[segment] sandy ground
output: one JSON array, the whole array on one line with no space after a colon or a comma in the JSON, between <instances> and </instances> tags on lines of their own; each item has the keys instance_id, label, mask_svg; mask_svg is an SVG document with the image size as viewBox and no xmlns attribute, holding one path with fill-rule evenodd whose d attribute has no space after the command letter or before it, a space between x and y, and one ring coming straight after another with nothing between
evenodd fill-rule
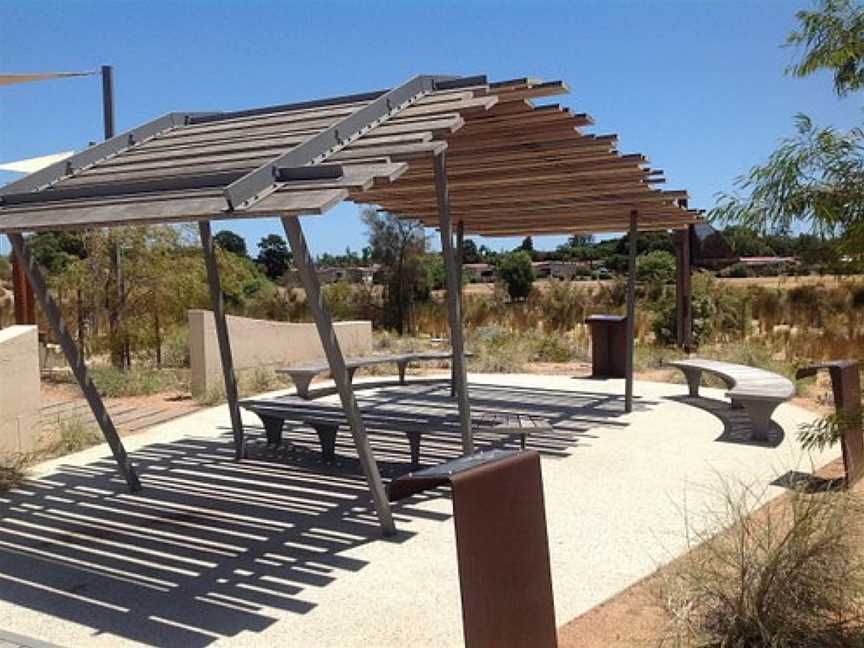
<instances>
[{"instance_id":1,"label":"sandy ground","mask_svg":"<svg viewBox=\"0 0 864 648\"><path fill-rule=\"evenodd\" d=\"M103 445L38 466L35 479L0 504L0 628L64 645L113 646L144 644L168 646L461 646L461 619L449 498L437 491L399 505L395 511L401 534L394 540L381 540L345 436L337 451L345 458L332 467L321 466L311 433L298 431L295 451L270 457L262 448L255 416L243 415L252 435L253 458L238 464L232 461L226 407L195 412L126 440L134 461L141 467L144 492L126 494ZM681 385L636 382L637 408L631 415L621 413L622 380L594 381L563 376L471 374L473 399L488 406L545 414L554 420L555 435L528 443L541 452L557 619L564 624L646 577L685 549L683 511L707 506L716 473L768 483L790 469L808 470L811 462L824 463L834 455L803 456L789 431L814 415L792 404L779 407L775 419L787 433L775 430L771 446L749 444L746 421L722 401L722 391L706 389L698 403L683 397ZM372 386L369 379L359 380L360 401L403 399L447 403L445 382L414 379L408 387ZM403 437L373 434L372 443L386 477L406 470L407 446ZM424 460L434 464L459 453L458 435L442 432L424 442Z\"/></svg>"}]
</instances>

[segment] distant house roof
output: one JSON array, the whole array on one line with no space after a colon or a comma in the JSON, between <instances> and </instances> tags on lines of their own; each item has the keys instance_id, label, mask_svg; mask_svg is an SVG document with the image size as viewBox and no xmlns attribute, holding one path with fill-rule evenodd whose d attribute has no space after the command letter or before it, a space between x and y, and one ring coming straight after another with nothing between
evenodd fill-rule
<instances>
[{"instance_id":1,"label":"distant house roof","mask_svg":"<svg viewBox=\"0 0 864 648\"><path fill-rule=\"evenodd\" d=\"M653 185L664 180L642 155L622 155L616 149L617 136L585 134L581 129L594 123L590 116L555 105L534 106L532 99L567 93L565 84L526 78L490 83L484 78L418 76L390 90L226 113L170 113L0 188L0 231L9 232L186 221L319 214L344 200L377 205L399 216L418 219L428 226L439 225L432 157L446 151L451 220L463 223L464 233L491 236L617 231L626 230L632 210L638 210L641 229L680 228L699 221L699 211L687 208L685 191L659 191Z\"/></svg>"}]
</instances>

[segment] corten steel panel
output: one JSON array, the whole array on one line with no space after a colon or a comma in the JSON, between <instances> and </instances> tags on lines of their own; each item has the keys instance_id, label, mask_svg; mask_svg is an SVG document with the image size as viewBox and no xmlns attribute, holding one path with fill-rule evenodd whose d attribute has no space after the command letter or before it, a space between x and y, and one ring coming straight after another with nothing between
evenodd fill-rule
<instances>
[{"instance_id":1,"label":"corten steel panel","mask_svg":"<svg viewBox=\"0 0 864 648\"><path fill-rule=\"evenodd\" d=\"M534 451L518 452L496 450L476 454L399 478L388 486L388 496L393 500L450 482L452 490L462 603L464 641L469 648L491 648L506 647L543 648L557 646L557 640L539 453Z\"/></svg>"},{"instance_id":2,"label":"corten steel panel","mask_svg":"<svg viewBox=\"0 0 864 648\"><path fill-rule=\"evenodd\" d=\"M838 360L804 367L797 372L796 379L815 375L819 369L827 369L830 375L836 410L845 414L844 420L848 421L841 438L841 445L847 484L849 487L864 475L864 431L861 424L861 401L860 364L854 360Z\"/></svg>"},{"instance_id":3,"label":"corten steel panel","mask_svg":"<svg viewBox=\"0 0 864 648\"><path fill-rule=\"evenodd\" d=\"M586 318L586 322L589 326L592 340L592 377L623 378L626 373L626 317L610 315L596 315Z\"/></svg>"}]
</instances>

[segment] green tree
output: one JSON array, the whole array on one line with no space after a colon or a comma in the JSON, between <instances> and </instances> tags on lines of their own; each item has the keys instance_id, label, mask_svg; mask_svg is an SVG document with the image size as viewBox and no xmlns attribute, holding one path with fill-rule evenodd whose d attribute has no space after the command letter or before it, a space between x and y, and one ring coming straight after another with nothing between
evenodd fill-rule
<instances>
[{"instance_id":1,"label":"green tree","mask_svg":"<svg viewBox=\"0 0 864 648\"><path fill-rule=\"evenodd\" d=\"M676 261L674 256L668 252L661 250L656 250L637 257L637 263L636 272L638 280L662 285L669 283L675 279Z\"/></svg>"},{"instance_id":2,"label":"green tree","mask_svg":"<svg viewBox=\"0 0 864 648\"><path fill-rule=\"evenodd\" d=\"M472 239L463 239L463 262L472 264L481 262L482 260L480 253L476 244Z\"/></svg>"},{"instance_id":3,"label":"green tree","mask_svg":"<svg viewBox=\"0 0 864 648\"><path fill-rule=\"evenodd\" d=\"M833 73L835 91L840 97L864 87L864 8L848 0L821 0L818 11L799 11L796 15L800 27L788 36L786 44L804 49L801 61L787 68L787 72L799 77L808 76L819 70L827 70Z\"/></svg>"},{"instance_id":4,"label":"green tree","mask_svg":"<svg viewBox=\"0 0 864 648\"><path fill-rule=\"evenodd\" d=\"M0 256L0 281L7 281L11 280L12 274L11 261L5 256Z\"/></svg>"},{"instance_id":5,"label":"green tree","mask_svg":"<svg viewBox=\"0 0 864 648\"><path fill-rule=\"evenodd\" d=\"M372 262L380 264L385 286L384 302L385 312L385 325L396 330L400 334L413 329L415 297L428 277L422 263L427 242L422 225L417 222L398 218L393 215L368 208L362 212L361 217L367 229Z\"/></svg>"},{"instance_id":6,"label":"green tree","mask_svg":"<svg viewBox=\"0 0 864 648\"><path fill-rule=\"evenodd\" d=\"M722 234L725 239L730 246L735 257L745 257L772 256L776 253L774 249L763 240L758 232L751 227L744 225L730 225L723 229Z\"/></svg>"},{"instance_id":7,"label":"green tree","mask_svg":"<svg viewBox=\"0 0 864 648\"><path fill-rule=\"evenodd\" d=\"M286 241L282 236L275 234L271 234L261 239L258 245L259 252L256 262L265 268L265 273L271 280L276 281L280 279L290 267L292 259L292 255L288 248Z\"/></svg>"},{"instance_id":8,"label":"green tree","mask_svg":"<svg viewBox=\"0 0 864 648\"><path fill-rule=\"evenodd\" d=\"M534 279L534 273L530 254L522 249L508 253L501 258L497 267L499 279L505 284L508 293L513 300L525 300L531 292Z\"/></svg>"},{"instance_id":9,"label":"green tree","mask_svg":"<svg viewBox=\"0 0 864 648\"><path fill-rule=\"evenodd\" d=\"M762 231L788 232L799 222L808 226L813 233L825 238L837 236L842 250L856 253L864 248L864 131L859 127L846 132L827 127L818 127L804 114L796 116L796 134L783 140L765 163L753 167L749 173L736 179L734 192L720 195L717 206L711 213L712 219L743 224ZM848 0L821 0L818 11L798 11L799 29L791 34L786 42L803 48L802 59L788 70L798 76L805 76L826 68L834 73L834 90L840 96L861 88L864 75L864 10Z\"/></svg>"},{"instance_id":10,"label":"green tree","mask_svg":"<svg viewBox=\"0 0 864 648\"><path fill-rule=\"evenodd\" d=\"M214 237L214 243L222 249L241 257L248 256L247 246L244 238L232 231L228 230L220 230Z\"/></svg>"}]
</instances>

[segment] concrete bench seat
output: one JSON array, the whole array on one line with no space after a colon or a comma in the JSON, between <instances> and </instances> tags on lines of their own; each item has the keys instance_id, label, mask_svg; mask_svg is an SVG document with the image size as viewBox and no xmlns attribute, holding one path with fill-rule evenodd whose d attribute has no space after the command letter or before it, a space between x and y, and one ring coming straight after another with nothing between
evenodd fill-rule
<instances>
[{"instance_id":1,"label":"concrete bench seat","mask_svg":"<svg viewBox=\"0 0 864 648\"><path fill-rule=\"evenodd\" d=\"M726 394L730 399L733 407L745 409L752 423L752 439L760 441L766 441L771 425L771 416L776 407L795 396L795 385L788 379L778 374L758 368L702 358L690 358L685 360L669 361L665 364L680 369L686 377L690 397L698 397L702 371L718 376L726 385L728 390Z\"/></svg>"},{"instance_id":2,"label":"concrete bench seat","mask_svg":"<svg viewBox=\"0 0 864 648\"><path fill-rule=\"evenodd\" d=\"M348 373L349 381L353 381L353 377L357 369L376 365L393 363L397 365L400 384L405 384L405 377L408 365L413 362L452 360L452 351L423 351L398 354L391 354L362 357L346 358L345 362ZM329 372L331 368L325 359L321 361L301 363L288 367L277 369L276 373L289 376L295 385L297 395L305 399L310 399L309 390L311 382L316 376ZM473 355L466 352L465 357Z\"/></svg>"}]
</instances>

